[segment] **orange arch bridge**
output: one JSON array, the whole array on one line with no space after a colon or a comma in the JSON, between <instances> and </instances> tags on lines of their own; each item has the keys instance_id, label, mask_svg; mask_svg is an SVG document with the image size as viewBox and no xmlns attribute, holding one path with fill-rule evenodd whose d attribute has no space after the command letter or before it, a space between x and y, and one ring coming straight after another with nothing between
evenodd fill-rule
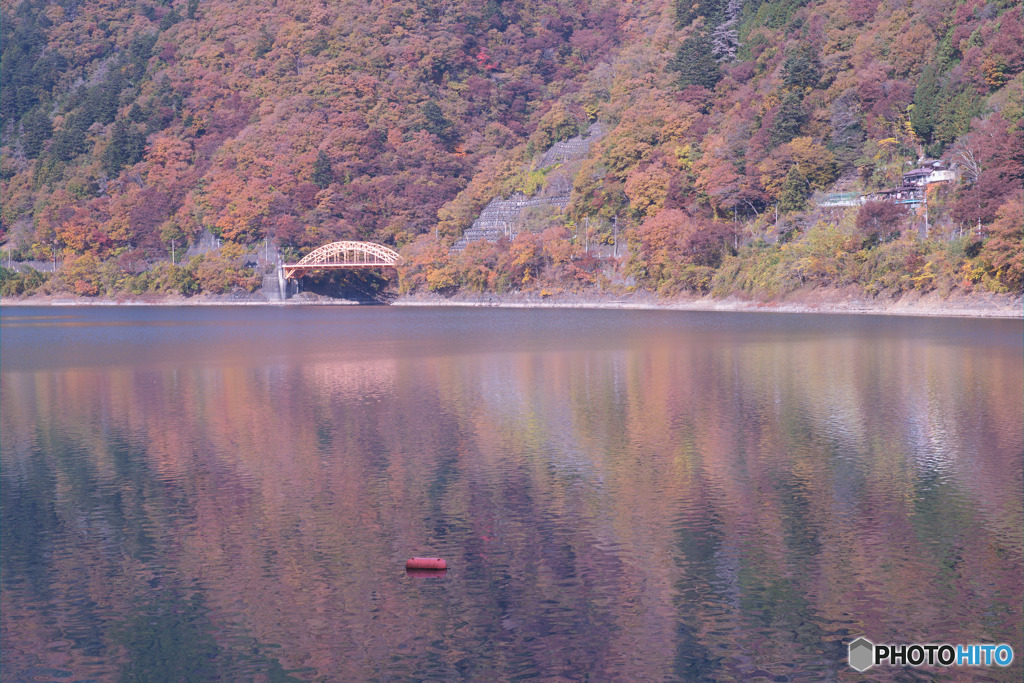
<instances>
[{"instance_id":1,"label":"orange arch bridge","mask_svg":"<svg viewBox=\"0 0 1024 683\"><path fill-rule=\"evenodd\" d=\"M339 241L319 247L303 258L298 264L283 264L285 278L291 279L300 277L307 272L313 270L382 267L395 267L402 257L393 250L378 244L353 241Z\"/></svg>"}]
</instances>

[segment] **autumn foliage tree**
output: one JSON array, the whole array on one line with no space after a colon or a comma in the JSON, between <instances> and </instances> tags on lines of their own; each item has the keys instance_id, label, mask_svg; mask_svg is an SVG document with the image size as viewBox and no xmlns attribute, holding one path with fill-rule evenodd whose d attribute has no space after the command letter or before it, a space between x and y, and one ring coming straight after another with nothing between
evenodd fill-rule
<instances>
[{"instance_id":1,"label":"autumn foliage tree","mask_svg":"<svg viewBox=\"0 0 1024 683\"><path fill-rule=\"evenodd\" d=\"M907 217L907 211L903 206L886 201L868 201L859 208L856 219L856 225L859 232L866 238L873 240L883 240L899 233Z\"/></svg>"},{"instance_id":2,"label":"autumn foliage tree","mask_svg":"<svg viewBox=\"0 0 1024 683\"><path fill-rule=\"evenodd\" d=\"M666 209L649 218L627 234L630 252L626 267L629 273L662 293L671 294L686 290L697 292L708 292L714 271L728 251L736 229L734 224L722 221L710 221L693 217L679 209Z\"/></svg>"},{"instance_id":3,"label":"autumn foliage tree","mask_svg":"<svg viewBox=\"0 0 1024 683\"><path fill-rule=\"evenodd\" d=\"M996 219L990 229L991 238L984 245L983 255L990 263L995 272L995 277L1010 291L1020 292L1024 286L1024 196L1018 195L1003 204L997 211Z\"/></svg>"}]
</instances>

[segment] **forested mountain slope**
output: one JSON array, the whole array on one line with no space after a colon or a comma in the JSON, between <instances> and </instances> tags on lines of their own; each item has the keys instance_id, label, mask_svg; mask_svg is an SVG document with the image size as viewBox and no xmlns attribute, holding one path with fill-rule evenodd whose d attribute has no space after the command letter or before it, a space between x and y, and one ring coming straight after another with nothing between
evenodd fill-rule
<instances>
[{"instance_id":1,"label":"forested mountain slope","mask_svg":"<svg viewBox=\"0 0 1024 683\"><path fill-rule=\"evenodd\" d=\"M365 1L147 2L3 0L0 111L2 119L2 229L12 260L59 260L56 278L3 271L3 292L72 290L82 294L219 291L256 287L259 277L242 263L268 239L294 258L332 239L367 239L395 246L405 255L401 288L503 290L534 287L567 288L621 281L660 290L779 292L806 284L860 284L872 291L983 286L996 292L1021 289L1022 25L1020 2L924 0L697 0L619 2L614 0ZM550 170L537 165L552 143L582 134L597 120L608 130L576 172L569 206L560 220L508 241L475 243L455 256L448 248L493 197L541 189ZM863 193L895 187L924 155L957 169L957 181L927 186L928 216L882 200L844 209L820 209L820 192L842 190ZM595 231L588 244L616 233L624 260L612 262L584 245L583 225ZM224 248L186 259L185 247L209 231Z\"/></svg>"}]
</instances>

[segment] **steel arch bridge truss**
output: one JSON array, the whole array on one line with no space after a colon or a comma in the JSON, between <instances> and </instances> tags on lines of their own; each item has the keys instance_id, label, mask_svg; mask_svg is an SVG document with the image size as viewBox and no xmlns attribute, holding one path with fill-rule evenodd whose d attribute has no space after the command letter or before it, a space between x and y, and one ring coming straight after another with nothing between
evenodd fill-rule
<instances>
[{"instance_id":1,"label":"steel arch bridge truss","mask_svg":"<svg viewBox=\"0 0 1024 683\"><path fill-rule=\"evenodd\" d=\"M299 263L282 265L287 279L299 278L307 272L315 270L368 268L379 267L395 267L401 259L400 255L393 250L378 244L353 241L339 241L319 247L303 258Z\"/></svg>"}]
</instances>

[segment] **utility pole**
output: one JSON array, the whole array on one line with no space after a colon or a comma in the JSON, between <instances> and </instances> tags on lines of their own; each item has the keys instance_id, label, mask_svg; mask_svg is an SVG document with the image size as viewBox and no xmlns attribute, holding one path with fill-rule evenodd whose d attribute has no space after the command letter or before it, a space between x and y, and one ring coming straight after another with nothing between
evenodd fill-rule
<instances>
[{"instance_id":1,"label":"utility pole","mask_svg":"<svg viewBox=\"0 0 1024 683\"><path fill-rule=\"evenodd\" d=\"M171 251L172 261L172 265L175 265L175 242L174 238L171 239L172 245Z\"/></svg>"},{"instance_id":2,"label":"utility pole","mask_svg":"<svg viewBox=\"0 0 1024 683\"><path fill-rule=\"evenodd\" d=\"M929 217L928 213L927 190L927 184L925 186L923 194L925 214L925 239L927 239L929 235Z\"/></svg>"},{"instance_id":3,"label":"utility pole","mask_svg":"<svg viewBox=\"0 0 1024 683\"><path fill-rule=\"evenodd\" d=\"M585 254L589 254L589 217L585 217Z\"/></svg>"},{"instance_id":4,"label":"utility pole","mask_svg":"<svg viewBox=\"0 0 1024 683\"><path fill-rule=\"evenodd\" d=\"M614 218L613 227L613 257L617 259L617 214Z\"/></svg>"}]
</instances>

